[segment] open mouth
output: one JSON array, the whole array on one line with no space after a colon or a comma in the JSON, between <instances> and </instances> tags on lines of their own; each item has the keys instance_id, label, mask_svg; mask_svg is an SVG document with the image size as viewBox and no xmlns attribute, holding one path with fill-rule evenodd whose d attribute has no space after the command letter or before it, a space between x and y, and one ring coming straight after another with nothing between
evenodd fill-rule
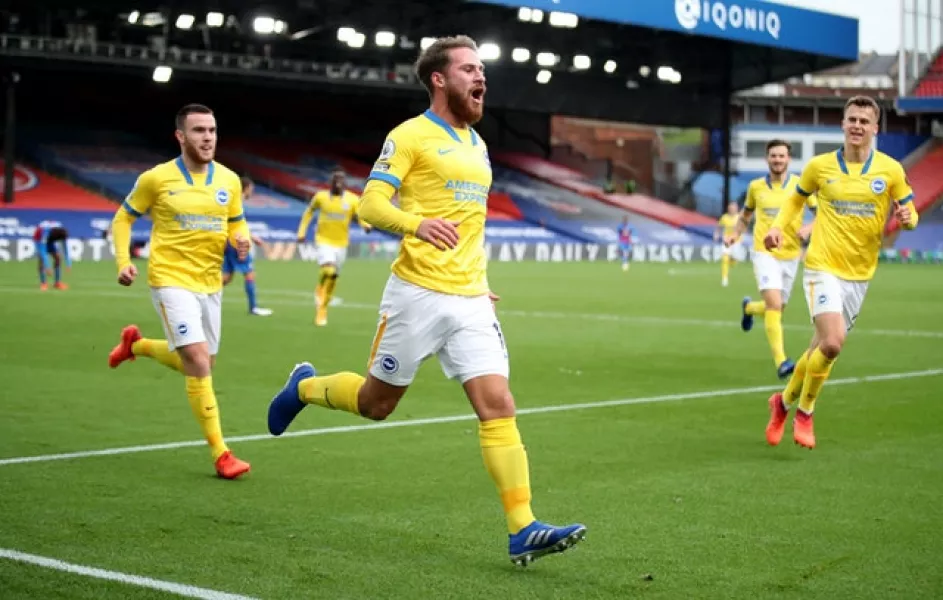
<instances>
[{"instance_id":1,"label":"open mouth","mask_svg":"<svg viewBox=\"0 0 943 600\"><path fill-rule=\"evenodd\" d=\"M480 88L472 91L471 93L471 97L474 102L480 104L483 100L485 93L484 88Z\"/></svg>"}]
</instances>

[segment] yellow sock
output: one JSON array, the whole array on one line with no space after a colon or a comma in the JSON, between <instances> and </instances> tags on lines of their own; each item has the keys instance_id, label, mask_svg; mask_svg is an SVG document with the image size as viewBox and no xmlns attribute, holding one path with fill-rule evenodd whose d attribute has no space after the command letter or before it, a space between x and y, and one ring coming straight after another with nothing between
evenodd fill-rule
<instances>
[{"instance_id":1,"label":"yellow sock","mask_svg":"<svg viewBox=\"0 0 943 600\"><path fill-rule=\"evenodd\" d=\"M506 517L509 533L515 534L535 520L530 504L531 494L527 457L514 417L484 421L479 424L479 435L483 458L487 470L498 488Z\"/></svg>"},{"instance_id":2,"label":"yellow sock","mask_svg":"<svg viewBox=\"0 0 943 600\"><path fill-rule=\"evenodd\" d=\"M179 355L176 351L169 351L167 340L159 340L143 338L132 344L132 351L135 356L144 356L149 357L170 368L179 372L183 373L183 365Z\"/></svg>"},{"instance_id":3,"label":"yellow sock","mask_svg":"<svg viewBox=\"0 0 943 600\"><path fill-rule=\"evenodd\" d=\"M728 278L730 263L730 258L727 256L722 256L721 261L722 280L727 280Z\"/></svg>"},{"instance_id":4,"label":"yellow sock","mask_svg":"<svg viewBox=\"0 0 943 600\"><path fill-rule=\"evenodd\" d=\"M790 408L796 401L801 393L807 370L809 352L806 350L799 359L783 393L783 399L785 404Z\"/></svg>"},{"instance_id":5,"label":"yellow sock","mask_svg":"<svg viewBox=\"0 0 943 600\"><path fill-rule=\"evenodd\" d=\"M808 360L807 370L799 402L799 409L808 414L812 414L814 411L816 400L822 387L827 379L834 363L834 359L829 359L823 354L819 348L816 348Z\"/></svg>"},{"instance_id":6,"label":"yellow sock","mask_svg":"<svg viewBox=\"0 0 943 600\"><path fill-rule=\"evenodd\" d=\"M323 297L325 306L329 305L330 302L333 297L334 292L337 281L337 277L336 273L328 277L324 285Z\"/></svg>"},{"instance_id":7,"label":"yellow sock","mask_svg":"<svg viewBox=\"0 0 943 600\"><path fill-rule=\"evenodd\" d=\"M760 315L764 315L766 310L764 301L760 300L761 301L754 301L747 304L745 311L747 315L751 315L755 316Z\"/></svg>"},{"instance_id":8,"label":"yellow sock","mask_svg":"<svg viewBox=\"0 0 943 600\"><path fill-rule=\"evenodd\" d=\"M786 355L784 349L782 321L782 314L781 310L772 310L765 312L764 318L766 334L773 357L774 362L777 367L786 360Z\"/></svg>"},{"instance_id":9,"label":"yellow sock","mask_svg":"<svg viewBox=\"0 0 943 600\"><path fill-rule=\"evenodd\" d=\"M203 432L205 438L211 449L213 461L216 460L229 449L223 440L218 407L212 384L212 377L191 377L187 376L186 381L187 396L193 413Z\"/></svg>"},{"instance_id":10,"label":"yellow sock","mask_svg":"<svg viewBox=\"0 0 943 600\"><path fill-rule=\"evenodd\" d=\"M319 283L316 287L315 294L316 299L319 306L323 306L323 291L324 293L323 283Z\"/></svg>"},{"instance_id":11,"label":"yellow sock","mask_svg":"<svg viewBox=\"0 0 943 600\"><path fill-rule=\"evenodd\" d=\"M333 375L309 378L301 381L298 386L299 394L302 401L308 404L316 404L327 408L346 411L359 416L358 394L365 381L364 376L351 372L340 372Z\"/></svg>"}]
</instances>

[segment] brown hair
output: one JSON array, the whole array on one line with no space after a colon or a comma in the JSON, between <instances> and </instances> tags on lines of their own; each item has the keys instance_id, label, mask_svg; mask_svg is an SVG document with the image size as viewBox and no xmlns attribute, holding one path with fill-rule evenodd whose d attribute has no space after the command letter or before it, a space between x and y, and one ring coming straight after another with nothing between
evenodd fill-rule
<instances>
[{"instance_id":1,"label":"brown hair","mask_svg":"<svg viewBox=\"0 0 943 600\"><path fill-rule=\"evenodd\" d=\"M176 129L183 131L186 117L191 114L207 114L211 115L215 113L210 108L201 104L192 103L184 106L177 112L175 120Z\"/></svg>"},{"instance_id":2,"label":"brown hair","mask_svg":"<svg viewBox=\"0 0 943 600\"><path fill-rule=\"evenodd\" d=\"M860 95L851 98L847 101L843 110L843 114L847 111L849 107L854 106L862 108L871 108L874 112L876 116L876 121L880 119L881 115L881 110L879 105L872 97Z\"/></svg>"},{"instance_id":3,"label":"brown hair","mask_svg":"<svg viewBox=\"0 0 943 600\"><path fill-rule=\"evenodd\" d=\"M439 38L429 47L422 51L415 64L415 72L431 97L433 90L431 79L433 73L438 72L443 73L447 68L450 62L450 51L459 48L467 48L477 52L478 48L476 43L471 37L463 35Z\"/></svg>"},{"instance_id":4,"label":"brown hair","mask_svg":"<svg viewBox=\"0 0 943 600\"><path fill-rule=\"evenodd\" d=\"M777 147L785 147L787 151L787 154L791 156L791 144L784 140L780 139L773 139L768 142L766 146L766 153L768 154L771 149Z\"/></svg>"}]
</instances>

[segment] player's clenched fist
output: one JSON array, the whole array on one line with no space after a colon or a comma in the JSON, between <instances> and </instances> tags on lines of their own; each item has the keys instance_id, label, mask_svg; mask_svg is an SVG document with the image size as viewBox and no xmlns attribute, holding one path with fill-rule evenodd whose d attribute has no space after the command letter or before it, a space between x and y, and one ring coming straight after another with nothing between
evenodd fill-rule
<instances>
[{"instance_id":1,"label":"player's clenched fist","mask_svg":"<svg viewBox=\"0 0 943 600\"><path fill-rule=\"evenodd\" d=\"M247 238L240 234L237 234L234 239L235 243L235 248L237 252L237 256L239 260L245 260L248 256L251 249L251 241Z\"/></svg>"},{"instance_id":2,"label":"player's clenched fist","mask_svg":"<svg viewBox=\"0 0 943 600\"><path fill-rule=\"evenodd\" d=\"M136 278L138 273L137 268L133 265L128 265L119 271L118 282L119 284L125 286L130 286Z\"/></svg>"},{"instance_id":3,"label":"player's clenched fist","mask_svg":"<svg viewBox=\"0 0 943 600\"><path fill-rule=\"evenodd\" d=\"M781 230L775 227L770 229L764 239L764 245L767 250L773 250L781 247L783 239L783 235Z\"/></svg>"},{"instance_id":4,"label":"player's clenched fist","mask_svg":"<svg viewBox=\"0 0 943 600\"><path fill-rule=\"evenodd\" d=\"M420 224L416 231L415 236L420 239L429 243L441 250L452 249L457 245L459 239L457 227L461 222L442 219L425 219Z\"/></svg>"},{"instance_id":5,"label":"player's clenched fist","mask_svg":"<svg viewBox=\"0 0 943 600\"><path fill-rule=\"evenodd\" d=\"M895 215L898 220L904 228L911 229L914 225L913 214L911 210L911 204L906 204L902 205L898 200L893 203Z\"/></svg>"}]
</instances>

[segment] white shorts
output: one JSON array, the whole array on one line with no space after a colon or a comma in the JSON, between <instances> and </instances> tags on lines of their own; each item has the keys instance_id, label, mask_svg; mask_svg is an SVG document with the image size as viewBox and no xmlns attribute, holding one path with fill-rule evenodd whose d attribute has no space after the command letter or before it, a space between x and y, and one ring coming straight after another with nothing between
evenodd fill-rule
<instances>
[{"instance_id":1,"label":"white shorts","mask_svg":"<svg viewBox=\"0 0 943 600\"><path fill-rule=\"evenodd\" d=\"M446 377L458 380L462 383L479 376L494 375L509 376L509 359L503 333L488 295L469 297L445 294L414 285L392 275L389 279L383 294L380 306L380 320L368 363L369 373L390 385L403 386L411 384L420 365L428 357L435 354Z\"/></svg>"},{"instance_id":2,"label":"white shorts","mask_svg":"<svg viewBox=\"0 0 943 600\"><path fill-rule=\"evenodd\" d=\"M823 313L839 313L843 315L846 328L846 332L852 329L860 311L869 285L869 281L851 281L842 279L825 272L805 269L803 280L803 285L807 302L812 319Z\"/></svg>"},{"instance_id":3,"label":"white shorts","mask_svg":"<svg viewBox=\"0 0 943 600\"><path fill-rule=\"evenodd\" d=\"M730 257L737 261L743 262L747 256L747 252L741 241L729 246L723 245L722 248L722 256Z\"/></svg>"},{"instance_id":4,"label":"white shorts","mask_svg":"<svg viewBox=\"0 0 943 600\"><path fill-rule=\"evenodd\" d=\"M753 267L758 287L761 292L767 290L780 290L782 295L782 303L786 304L788 302L798 269L799 258L787 260L779 259L767 253L758 251L753 253Z\"/></svg>"},{"instance_id":5,"label":"white shorts","mask_svg":"<svg viewBox=\"0 0 943 600\"><path fill-rule=\"evenodd\" d=\"M336 247L322 244L317 246L317 259L319 265L332 264L336 265L337 269L339 270L345 261L347 253L347 248Z\"/></svg>"},{"instance_id":6,"label":"white shorts","mask_svg":"<svg viewBox=\"0 0 943 600\"><path fill-rule=\"evenodd\" d=\"M196 293L181 288L163 287L161 288L151 288L152 301L161 321L170 350L201 342L208 342L210 356L214 356L218 353L221 333L221 291L213 294Z\"/></svg>"}]
</instances>

